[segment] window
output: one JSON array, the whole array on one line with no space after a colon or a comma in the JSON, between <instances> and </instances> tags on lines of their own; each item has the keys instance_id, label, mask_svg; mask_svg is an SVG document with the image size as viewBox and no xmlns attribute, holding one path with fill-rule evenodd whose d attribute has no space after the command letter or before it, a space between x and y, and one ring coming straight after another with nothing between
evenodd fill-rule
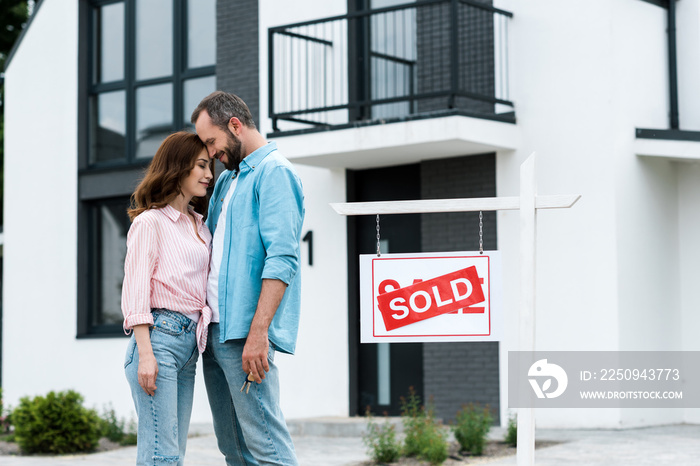
<instances>
[{"instance_id":1,"label":"window","mask_svg":"<svg viewBox=\"0 0 700 466\"><path fill-rule=\"evenodd\" d=\"M82 0L80 4L80 70L79 179L78 336L122 335L121 293L127 234L130 224L126 211L130 196L143 172L143 168L154 155L162 140L174 131L190 127L189 116L201 99L216 89L216 0Z\"/></svg>"},{"instance_id":2,"label":"window","mask_svg":"<svg viewBox=\"0 0 700 466\"><path fill-rule=\"evenodd\" d=\"M126 212L129 202L128 198L118 198L90 203L88 212L89 220L89 226L93 239L89 244L90 256L92 260L92 280L90 306L92 310L89 325L95 333L110 333L116 331L121 333L122 326L121 297L122 283L124 276L124 262L126 255L126 237L130 225L130 221Z\"/></svg>"},{"instance_id":3,"label":"window","mask_svg":"<svg viewBox=\"0 0 700 466\"><path fill-rule=\"evenodd\" d=\"M202 97L215 90L215 57L216 53L215 20L216 0L153 0L146 1L124 0L92 2L89 23L90 45L89 88L89 166L137 164L141 159L151 159L162 140L170 133L188 126L190 112Z\"/></svg>"}]
</instances>

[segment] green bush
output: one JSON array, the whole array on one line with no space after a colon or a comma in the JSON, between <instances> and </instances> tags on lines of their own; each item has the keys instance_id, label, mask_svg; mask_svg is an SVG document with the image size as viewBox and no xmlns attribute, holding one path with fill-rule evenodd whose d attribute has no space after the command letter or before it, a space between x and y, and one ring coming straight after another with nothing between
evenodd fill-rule
<instances>
[{"instance_id":1,"label":"green bush","mask_svg":"<svg viewBox=\"0 0 700 466\"><path fill-rule=\"evenodd\" d=\"M111 406L108 408L104 408L100 423L100 435L110 440L110 441L118 443L122 441L125 435L124 430L124 421L119 419L118 418L114 410Z\"/></svg>"},{"instance_id":2,"label":"green bush","mask_svg":"<svg viewBox=\"0 0 700 466\"><path fill-rule=\"evenodd\" d=\"M423 446L419 458L427 461L432 465L441 465L448 457L448 451L447 432L436 423L432 422L427 424L423 434L422 442Z\"/></svg>"},{"instance_id":3,"label":"green bush","mask_svg":"<svg viewBox=\"0 0 700 466\"><path fill-rule=\"evenodd\" d=\"M132 418L127 429L124 433L124 435L120 442L121 446L133 446L137 444L137 423Z\"/></svg>"},{"instance_id":4,"label":"green bush","mask_svg":"<svg viewBox=\"0 0 700 466\"><path fill-rule=\"evenodd\" d=\"M3 401L3 394L1 386L0 388L0 435L9 434L11 425L11 419L10 414L5 412Z\"/></svg>"},{"instance_id":5,"label":"green bush","mask_svg":"<svg viewBox=\"0 0 700 466\"><path fill-rule=\"evenodd\" d=\"M399 459L401 454L400 444L396 437L395 426L387 420L381 425L375 423L368 408L366 415L367 419L367 431L363 436L363 440L368 449L369 456L375 461L379 463L390 463Z\"/></svg>"},{"instance_id":6,"label":"green bush","mask_svg":"<svg viewBox=\"0 0 700 466\"><path fill-rule=\"evenodd\" d=\"M504 439L505 443L517 448L517 416L510 416L508 422L507 431Z\"/></svg>"},{"instance_id":7,"label":"green bush","mask_svg":"<svg viewBox=\"0 0 700 466\"><path fill-rule=\"evenodd\" d=\"M436 420L431 406L425 407L421 406L420 398L416 394L414 389L410 386L408 397L401 400L401 410L405 436L403 452L405 456L414 456L427 461L434 465L442 464L448 458L448 446L446 433Z\"/></svg>"},{"instance_id":8,"label":"green bush","mask_svg":"<svg viewBox=\"0 0 700 466\"><path fill-rule=\"evenodd\" d=\"M423 446L422 442L423 432L425 425L425 411L421 408L420 399L416 394L413 387L409 387L409 394L407 398L401 398L401 413L405 436L403 452L404 456L417 456L421 453Z\"/></svg>"},{"instance_id":9,"label":"green bush","mask_svg":"<svg viewBox=\"0 0 700 466\"><path fill-rule=\"evenodd\" d=\"M60 454L91 451L95 449L101 433L101 421L97 413L82 406L83 397L73 390L61 392L49 392L46 397L38 396L33 399L25 397L20 400L20 405L12 412L12 419L15 430L15 438L21 449L27 453L43 453Z\"/></svg>"},{"instance_id":10,"label":"green bush","mask_svg":"<svg viewBox=\"0 0 700 466\"><path fill-rule=\"evenodd\" d=\"M493 420L488 405L484 408L480 408L470 403L457 413L456 424L453 428L454 435L460 445L461 450L468 451L472 454L477 456L482 455L488 434Z\"/></svg>"}]
</instances>

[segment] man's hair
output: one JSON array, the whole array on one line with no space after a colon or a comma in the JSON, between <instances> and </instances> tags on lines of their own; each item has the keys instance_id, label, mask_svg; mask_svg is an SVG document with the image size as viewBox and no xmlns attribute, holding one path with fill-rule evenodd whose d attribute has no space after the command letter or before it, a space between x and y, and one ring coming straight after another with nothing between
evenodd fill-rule
<instances>
[{"instance_id":1,"label":"man's hair","mask_svg":"<svg viewBox=\"0 0 700 466\"><path fill-rule=\"evenodd\" d=\"M241 98L233 94L220 91L215 91L203 99L195 109L192 114L191 119L192 124L195 124L202 110L206 110L211 119L214 124L222 129L226 129L229 121L232 117L238 118L245 126L253 129L256 128L252 115L248 107Z\"/></svg>"}]
</instances>

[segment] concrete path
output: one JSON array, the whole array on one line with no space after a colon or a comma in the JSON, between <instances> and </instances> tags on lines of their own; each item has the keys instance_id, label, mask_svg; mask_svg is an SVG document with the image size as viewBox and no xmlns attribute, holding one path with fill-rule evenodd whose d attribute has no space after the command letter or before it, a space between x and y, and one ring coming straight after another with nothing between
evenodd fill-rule
<instances>
[{"instance_id":1,"label":"concrete path","mask_svg":"<svg viewBox=\"0 0 700 466\"><path fill-rule=\"evenodd\" d=\"M669 426L620 430L539 430L536 434L536 439L561 441L566 443L535 450L535 461L538 466L565 466L570 465L605 466L700 466L700 425L673 425ZM488 463L491 466L517 465L515 456Z\"/></svg>"},{"instance_id":2,"label":"concrete path","mask_svg":"<svg viewBox=\"0 0 700 466\"><path fill-rule=\"evenodd\" d=\"M621 430L537 430L536 439L559 441L564 443L536 450L536 465L541 466L565 466L569 465L602 466L700 466L700 425L674 425L668 426ZM336 436L322 436L317 434L324 433L323 423L313 422L290 427L294 434L295 445L301 466L355 466L368 459L365 448L359 435L362 426L358 421L337 420L328 428L324 432ZM102 453L56 457L16 456L0 456L0 466L68 465L127 465L135 463L135 446ZM216 447L216 440L209 427L197 426L198 435L189 439L186 466L224 466L223 459ZM512 456L487 462L491 466L516 465L516 457ZM495 428L489 437L503 439L503 431ZM303 430L313 435L298 433Z\"/></svg>"}]
</instances>

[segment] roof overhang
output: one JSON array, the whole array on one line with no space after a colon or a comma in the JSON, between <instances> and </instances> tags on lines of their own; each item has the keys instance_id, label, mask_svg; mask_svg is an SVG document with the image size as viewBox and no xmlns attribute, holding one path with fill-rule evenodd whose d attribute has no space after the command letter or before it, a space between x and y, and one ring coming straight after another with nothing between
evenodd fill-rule
<instances>
[{"instance_id":1,"label":"roof overhang","mask_svg":"<svg viewBox=\"0 0 700 466\"><path fill-rule=\"evenodd\" d=\"M328 168L362 169L414 163L420 161L517 149L519 142L519 129L515 124L504 122L457 115L448 116L351 128L278 137L275 139L285 157L295 163Z\"/></svg>"}]
</instances>

